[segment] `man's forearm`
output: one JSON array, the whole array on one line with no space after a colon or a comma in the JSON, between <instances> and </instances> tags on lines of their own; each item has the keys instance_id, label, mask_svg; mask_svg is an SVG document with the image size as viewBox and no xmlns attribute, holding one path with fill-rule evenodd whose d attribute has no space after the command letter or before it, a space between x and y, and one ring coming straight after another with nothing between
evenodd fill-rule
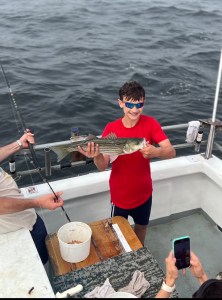
<instances>
[{"instance_id":1,"label":"man's forearm","mask_svg":"<svg viewBox=\"0 0 222 300\"><path fill-rule=\"evenodd\" d=\"M155 297L156 298L169 298L171 296L172 292L172 291L170 292L163 289L162 290L162 286L159 291ZM166 284L167 286L173 288L171 287L175 287L175 279L173 278L169 278L171 279L166 278Z\"/></svg>"},{"instance_id":2,"label":"man's forearm","mask_svg":"<svg viewBox=\"0 0 222 300\"><path fill-rule=\"evenodd\" d=\"M12 143L7 145L0 148L0 161L2 161L11 155L15 153L20 150L20 147L17 141L16 141Z\"/></svg>"},{"instance_id":3,"label":"man's forearm","mask_svg":"<svg viewBox=\"0 0 222 300\"><path fill-rule=\"evenodd\" d=\"M36 199L30 199L18 198L14 198L0 197L0 215L13 213L16 212L22 211L26 209L39 207L38 200Z\"/></svg>"},{"instance_id":4,"label":"man's forearm","mask_svg":"<svg viewBox=\"0 0 222 300\"><path fill-rule=\"evenodd\" d=\"M201 285L206 281L208 280L208 277L204 271L204 275L203 273L202 277L197 278L200 285Z\"/></svg>"}]
</instances>

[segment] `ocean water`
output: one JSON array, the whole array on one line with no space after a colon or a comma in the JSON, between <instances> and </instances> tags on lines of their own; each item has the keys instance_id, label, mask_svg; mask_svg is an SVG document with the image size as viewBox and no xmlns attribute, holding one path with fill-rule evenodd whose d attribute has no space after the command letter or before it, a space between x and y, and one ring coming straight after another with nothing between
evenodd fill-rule
<instances>
[{"instance_id":1,"label":"ocean water","mask_svg":"<svg viewBox=\"0 0 222 300\"><path fill-rule=\"evenodd\" d=\"M222 40L222 0L114 0L40 0L36 1L26 0L1 0L0 19L1 35L0 58L26 127L34 129L37 144L53 142L69 139L71 126L78 127L80 134L100 134L107 123L123 115L117 104L118 90L123 83L130 80L138 80L146 89L146 102L144 113L155 117L163 126L183 123L204 118L211 118L215 94ZM2 74L0 74L0 103L1 107L0 128L0 146L19 138L16 120L9 99L8 90ZM217 118L222 120L222 98L218 104ZM177 137L172 136L172 142L176 141Z\"/></svg>"}]
</instances>

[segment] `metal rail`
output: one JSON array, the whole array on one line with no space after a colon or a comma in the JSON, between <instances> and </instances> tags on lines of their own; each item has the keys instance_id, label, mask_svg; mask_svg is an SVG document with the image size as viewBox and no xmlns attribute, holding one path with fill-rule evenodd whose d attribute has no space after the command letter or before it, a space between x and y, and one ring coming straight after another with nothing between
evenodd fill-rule
<instances>
[{"instance_id":1,"label":"metal rail","mask_svg":"<svg viewBox=\"0 0 222 300\"><path fill-rule=\"evenodd\" d=\"M40 168L42 172L43 170L48 178L52 175L52 170L61 170L65 169L79 166L83 167L88 164L93 163L92 159L81 160L62 164L51 165L50 148L54 146L59 146L66 145L73 142L70 140L55 142L51 143L35 145L33 147L35 151L44 151L44 156L45 166ZM214 131L221 130L222 126L222 122L218 121L218 120L212 124L211 120L207 119L208 120L200 120L204 127L208 127L209 130L213 124ZM172 145L176 150L180 149L193 148L194 152L199 152L196 147L196 141L193 143L183 143ZM183 124L164 126L162 127L164 131L171 131L179 129L188 129L189 123L183 123ZM28 170L20 171L16 172L16 175L28 175L37 173L37 169ZM211 150L212 151L214 145L216 150L222 151L222 146L214 142L214 138L210 137L210 142L212 143ZM25 154L29 154L29 149L22 149L18 154L18 156L22 156ZM209 141L209 134L207 140L201 141L201 145L208 145ZM207 159L206 154L205 157ZM97 136L100 137L102 136ZM185 135L184 138L185 140Z\"/></svg>"},{"instance_id":2,"label":"metal rail","mask_svg":"<svg viewBox=\"0 0 222 300\"><path fill-rule=\"evenodd\" d=\"M222 48L221 50L220 61L219 66L217 82L215 95L214 104L213 110L211 123L209 136L208 137L208 141L206 150L205 154L205 158L208 159L212 156L213 143L214 143L215 132L216 126L215 128L216 117L217 107L219 94L221 78L222 68Z\"/></svg>"},{"instance_id":3,"label":"metal rail","mask_svg":"<svg viewBox=\"0 0 222 300\"><path fill-rule=\"evenodd\" d=\"M87 159L83 161L83 160L66 163L61 164L51 165L50 148L54 146L59 146L66 145L72 142L71 140L65 140L67 141L63 141L50 143L35 145L33 147L35 151L44 151L44 167L41 167L41 171L45 172L46 176L49 177L52 175L52 171L55 170L64 170L64 169L82 166L83 167L88 164L93 163L93 159ZM184 123L184 124L165 126L163 126L163 130L166 131L172 131L178 129L187 129L188 127L188 123ZM195 148L195 144L182 143L180 144L173 145L175 149ZM28 170L20 171L16 172L16 175L25 175L34 174L38 171L35 169L30 169L32 170ZM28 149L22 149L18 154L18 156L22 156L26 154L30 154ZM202 144L206 144L206 141L203 141ZM102 136L97 136L100 137Z\"/></svg>"},{"instance_id":4,"label":"metal rail","mask_svg":"<svg viewBox=\"0 0 222 300\"><path fill-rule=\"evenodd\" d=\"M70 140L65 140L67 141L63 141L50 143L35 145L34 146L34 150L42 150L53 147L54 146L59 146L66 145L70 143L71 145L72 141ZM170 130L181 129L187 129L188 127L188 123L184 123L184 124L175 125L165 126L162 127L164 131ZM100 137L101 137L101 135L97 136ZM189 145L188 147L190 147ZM25 151L24 149L23 151Z\"/></svg>"}]
</instances>

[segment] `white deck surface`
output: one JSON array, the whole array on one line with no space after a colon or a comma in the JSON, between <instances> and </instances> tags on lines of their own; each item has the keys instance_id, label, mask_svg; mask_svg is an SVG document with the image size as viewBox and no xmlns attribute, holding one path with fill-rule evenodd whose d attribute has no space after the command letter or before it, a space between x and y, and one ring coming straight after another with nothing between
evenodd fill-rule
<instances>
[{"instance_id":1,"label":"white deck surface","mask_svg":"<svg viewBox=\"0 0 222 300\"><path fill-rule=\"evenodd\" d=\"M43 265L28 230L23 229L6 234L0 234L0 298L55 298L55 296ZM29 290L34 287L33 291L29 295Z\"/></svg>"},{"instance_id":2,"label":"white deck surface","mask_svg":"<svg viewBox=\"0 0 222 300\"><path fill-rule=\"evenodd\" d=\"M145 243L145 245L151 252L165 273L165 259L171 249L173 239L185 235L189 235L191 239L191 249L199 258L209 278L215 278L218 273L222 271L222 261L221 257L222 253L222 233L215 224L207 218L200 211L186 216L149 227ZM196 279L191 274L189 267L184 276L180 270L179 275L176 285L176 288L180 298L191 298L193 293L198 289L199 285Z\"/></svg>"}]
</instances>

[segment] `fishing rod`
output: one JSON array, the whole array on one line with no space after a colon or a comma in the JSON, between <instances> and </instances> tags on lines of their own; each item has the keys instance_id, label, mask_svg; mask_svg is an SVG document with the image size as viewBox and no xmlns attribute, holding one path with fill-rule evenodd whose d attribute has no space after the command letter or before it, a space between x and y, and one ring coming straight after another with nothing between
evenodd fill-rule
<instances>
[{"instance_id":1,"label":"fishing rod","mask_svg":"<svg viewBox=\"0 0 222 300\"><path fill-rule=\"evenodd\" d=\"M20 124L24 133L28 132L27 131L27 128L25 124L24 120L18 106L14 97L13 93L6 75L2 64L0 64L1 66L2 73L8 89L9 90L9 94L10 100L15 111L17 115L17 117L20 122ZM36 168L43 181L47 183L53 193L55 197L55 201L58 201L58 198L50 184L45 176L42 174L41 169L38 162L35 151L34 150L33 145L27 141L28 142L28 146L30 151L33 162L34 167ZM68 221L71 222L71 221L68 215L63 206L61 206L62 209Z\"/></svg>"}]
</instances>

